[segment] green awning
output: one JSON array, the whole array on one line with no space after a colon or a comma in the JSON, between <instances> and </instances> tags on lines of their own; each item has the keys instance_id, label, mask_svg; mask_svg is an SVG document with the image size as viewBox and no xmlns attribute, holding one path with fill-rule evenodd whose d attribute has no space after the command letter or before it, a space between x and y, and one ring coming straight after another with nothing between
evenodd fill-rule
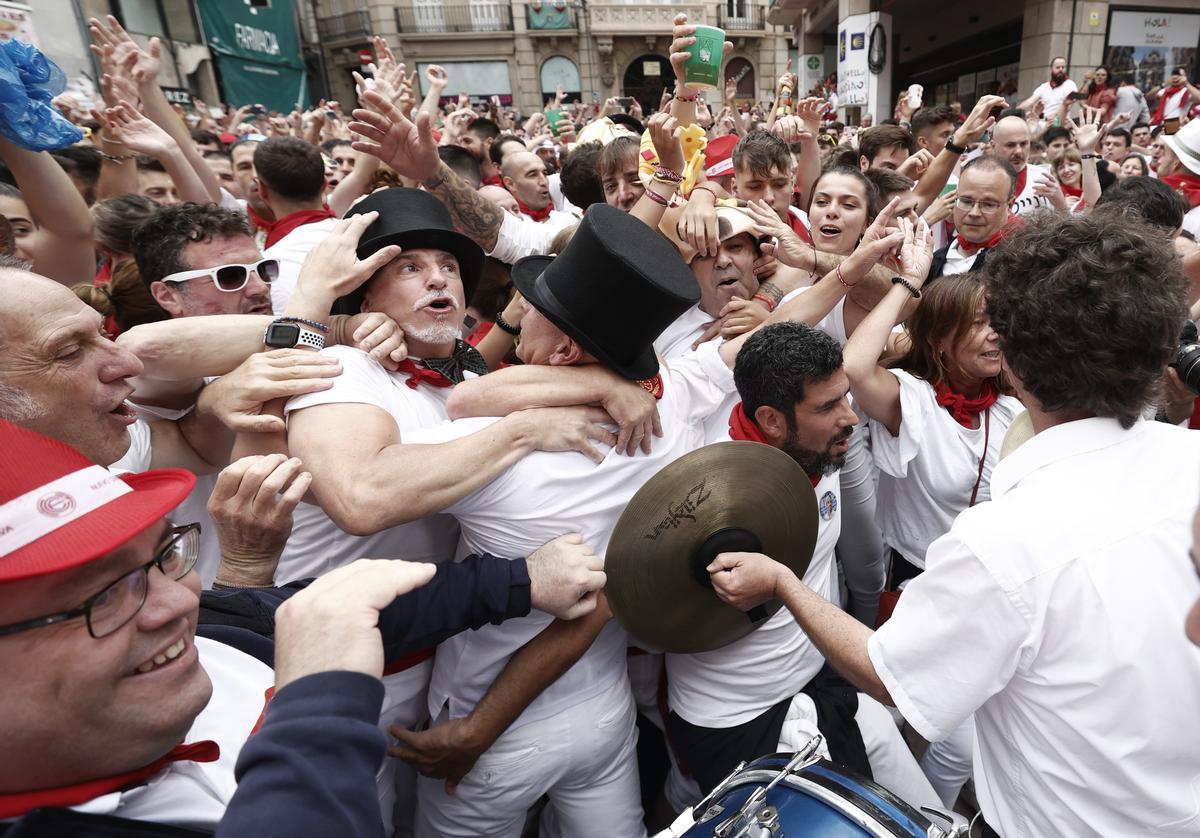
<instances>
[{"instance_id":1,"label":"green awning","mask_svg":"<svg viewBox=\"0 0 1200 838\"><path fill-rule=\"evenodd\" d=\"M219 0L198 0L197 4L207 43L216 60L224 101L237 105L260 103L273 110L288 112L298 103L303 107L309 105L304 66L300 49L293 0L273 0L269 7L256 7Z\"/></svg>"}]
</instances>

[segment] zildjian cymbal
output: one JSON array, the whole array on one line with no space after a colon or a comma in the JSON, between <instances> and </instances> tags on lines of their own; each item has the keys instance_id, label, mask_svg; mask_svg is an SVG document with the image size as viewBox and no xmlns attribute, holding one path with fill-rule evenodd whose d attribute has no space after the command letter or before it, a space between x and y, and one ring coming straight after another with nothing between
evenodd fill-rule
<instances>
[{"instance_id":1,"label":"zildjian cymbal","mask_svg":"<svg viewBox=\"0 0 1200 838\"><path fill-rule=\"evenodd\" d=\"M607 598L616 617L637 645L651 651L694 653L720 648L748 634L782 607L776 600L745 613L721 601L713 590L706 568L720 552L762 552L790 568L799 578L804 576L815 547L818 527L817 501L808 475L790 456L768 445L743 440L713 444L687 454L661 470L640 489L626 507L617 524L606 554Z\"/></svg>"}]
</instances>

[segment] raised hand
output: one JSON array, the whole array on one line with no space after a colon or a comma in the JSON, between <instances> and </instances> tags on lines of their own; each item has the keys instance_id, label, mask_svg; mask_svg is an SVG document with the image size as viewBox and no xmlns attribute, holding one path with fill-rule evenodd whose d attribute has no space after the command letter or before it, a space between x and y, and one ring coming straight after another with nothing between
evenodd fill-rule
<instances>
[{"instance_id":1,"label":"raised hand","mask_svg":"<svg viewBox=\"0 0 1200 838\"><path fill-rule=\"evenodd\" d=\"M914 180L919 180L932 163L934 159L933 153L927 149L919 149L908 157L897 169L898 172Z\"/></svg>"},{"instance_id":2,"label":"raised hand","mask_svg":"<svg viewBox=\"0 0 1200 838\"><path fill-rule=\"evenodd\" d=\"M985 131L991 130L995 123L995 118L990 116L990 112L998 107L1007 107L1008 103L1002 96L988 95L983 97L978 101L961 126L955 131L954 140L956 145L966 146L978 141Z\"/></svg>"},{"instance_id":3,"label":"raised hand","mask_svg":"<svg viewBox=\"0 0 1200 838\"><path fill-rule=\"evenodd\" d=\"M794 106L794 116L803 122L808 131L815 136L819 131L822 120L830 108L829 102L821 97L808 97L797 102Z\"/></svg>"},{"instance_id":4,"label":"raised hand","mask_svg":"<svg viewBox=\"0 0 1200 838\"><path fill-rule=\"evenodd\" d=\"M678 121L668 112L664 111L655 114L651 117L647 126L661 166L678 173L682 173L685 163L683 153L679 140L682 130L678 125Z\"/></svg>"},{"instance_id":5,"label":"raised hand","mask_svg":"<svg viewBox=\"0 0 1200 838\"><path fill-rule=\"evenodd\" d=\"M676 75L676 83L675 96L690 97L695 94L696 90L684 82L684 63L691 57L686 48L698 42L694 36L696 25L688 23L688 16L682 13L675 16L673 21L672 42L669 48L669 61ZM723 57L727 57L733 48L732 42L726 40L723 45ZM667 106L665 99L663 107Z\"/></svg>"},{"instance_id":6,"label":"raised hand","mask_svg":"<svg viewBox=\"0 0 1200 838\"><path fill-rule=\"evenodd\" d=\"M114 107L108 108L103 114L93 109L92 116L104 125L104 131L107 137L126 146L130 151L157 159L171 152L177 148L175 141L160 127L137 111L128 102L120 102Z\"/></svg>"},{"instance_id":7,"label":"raised hand","mask_svg":"<svg viewBox=\"0 0 1200 838\"><path fill-rule=\"evenodd\" d=\"M793 230L781 220L773 208L761 201L751 201L745 209L754 222L756 236L773 236L776 240L771 254L781 263L788 266L808 270L812 268L815 249L811 245L803 242Z\"/></svg>"},{"instance_id":8,"label":"raised hand","mask_svg":"<svg viewBox=\"0 0 1200 838\"><path fill-rule=\"evenodd\" d=\"M139 84L155 84L161 68L161 42L156 36L150 39L147 50L141 49L116 18L109 14L106 19L107 25L96 18L89 20L89 30L93 40L93 48L111 46L114 51L113 59L117 65L125 67L129 70L130 76Z\"/></svg>"},{"instance_id":9,"label":"raised hand","mask_svg":"<svg viewBox=\"0 0 1200 838\"><path fill-rule=\"evenodd\" d=\"M301 267L294 296L300 295L305 305L327 312L336 299L356 290L379 269L400 254L402 248L391 244L359 261L356 250L363 233L378 217L378 212L372 211L349 216L341 220L307 255Z\"/></svg>"},{"instance_id":10,"label":"raised hand","mask_svg":"<svg viewBox=\"0 0 1200 838\"><path fill-rule=\"evenodd\" d=\"M1108 133L1108 126L1103 121L1103 113L1101 109L1084 107L1078 124L1068 116L1065 123L1072 133L1072 138L1080 154L1094 154L1103 138Z\"/></svg>"},{"instance_id":11,"label":"raised hand","mask_svg":"<svg viewBox=\"0 0 1200 838\"><path fill-rule=\"evenodd\" d=\"M351 143L354 149L375 156L403 176L420 181L428 181L437 174L440 162L436 143L433 137L429 113L418 112L415 123L402 114L392 103L376 91L366 91L360 98L361 107L353 111L354 120L348 128L360 138Z\"/></svg>"},{"instance_id":12,"label":"raised hand","mask_svg":"<svg viewBox=\"0 0 1200 838\"><path fill-rule=\"evenodd\" d=\"M1034 186L1034 191L1038 196L1046 198L1057 210L1065 212L1069 209L1066 198L1056 177L1048 173L1040 175Z\"/></svg>"},{"instance_id":13,"label":"raised hand","mask_svg":"<svg viewBox=\"0 0 1200 838\"><path fill-rule=\"evenodd\" d=\"M918 289L923 285L928 275L934 249L932 233L923 219L919 219L916 225L905 218L899 218L898 222L903 233L903 243L900 249L900 265L903 276Z\"/></svg>"}]
</instances>

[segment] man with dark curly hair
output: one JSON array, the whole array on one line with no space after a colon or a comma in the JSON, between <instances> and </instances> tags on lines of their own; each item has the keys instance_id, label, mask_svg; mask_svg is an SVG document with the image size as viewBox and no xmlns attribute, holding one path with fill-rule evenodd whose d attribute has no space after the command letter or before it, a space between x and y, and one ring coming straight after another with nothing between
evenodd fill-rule
<instances>
[{"instance_id":1,"label":"man with dark curly hair","mask_svg":"<svg viewBox=\"0 0 1200 838\"><path fill-rule=\"evenodd\" d=\"M1131 218L1099 213L1089 218L1045 218L997 246L983 272L991 327L999 336L1009 376L1028 411L1034 435L995 467L991 480L992 500L965 510L927 552L926 571L907 586L891 619L874 633L808 588L787 569L760 554L723 554L709 567L720 595L743 609L779 597L828 661L861 690L897 708L917 731L930 740L942 739L973 714L976 726L975 783L987 835L1102 835L1195 834L1200 823L1194 800L1200 732L1194 705L1200 690L1200 656L1178 631L1200 594L1200 583L1186 553L1192 542L1191 520L1200 499L1200 434L1140 418L1175 350L1185 315L1185 278L1165 235Z\"/></svg>"}]
</instances>

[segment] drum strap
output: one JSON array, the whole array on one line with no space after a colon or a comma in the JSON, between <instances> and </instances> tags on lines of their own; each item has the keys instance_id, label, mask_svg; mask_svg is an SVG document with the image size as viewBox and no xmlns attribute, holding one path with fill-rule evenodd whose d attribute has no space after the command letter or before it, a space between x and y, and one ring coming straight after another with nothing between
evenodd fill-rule
<instances>
[{"instance_id":1,"label":"drum strap","mask_svg":"<svg viewBox=\"0 0 1200 838\"><path fill-rule=\"evenodd\" d=\"M858 690L826 663L802 690L814 703L817 714L817 727L825 737L832 760L873 779L864 741L855 718L858 708Z\"/></svg>"}]
</instances>

